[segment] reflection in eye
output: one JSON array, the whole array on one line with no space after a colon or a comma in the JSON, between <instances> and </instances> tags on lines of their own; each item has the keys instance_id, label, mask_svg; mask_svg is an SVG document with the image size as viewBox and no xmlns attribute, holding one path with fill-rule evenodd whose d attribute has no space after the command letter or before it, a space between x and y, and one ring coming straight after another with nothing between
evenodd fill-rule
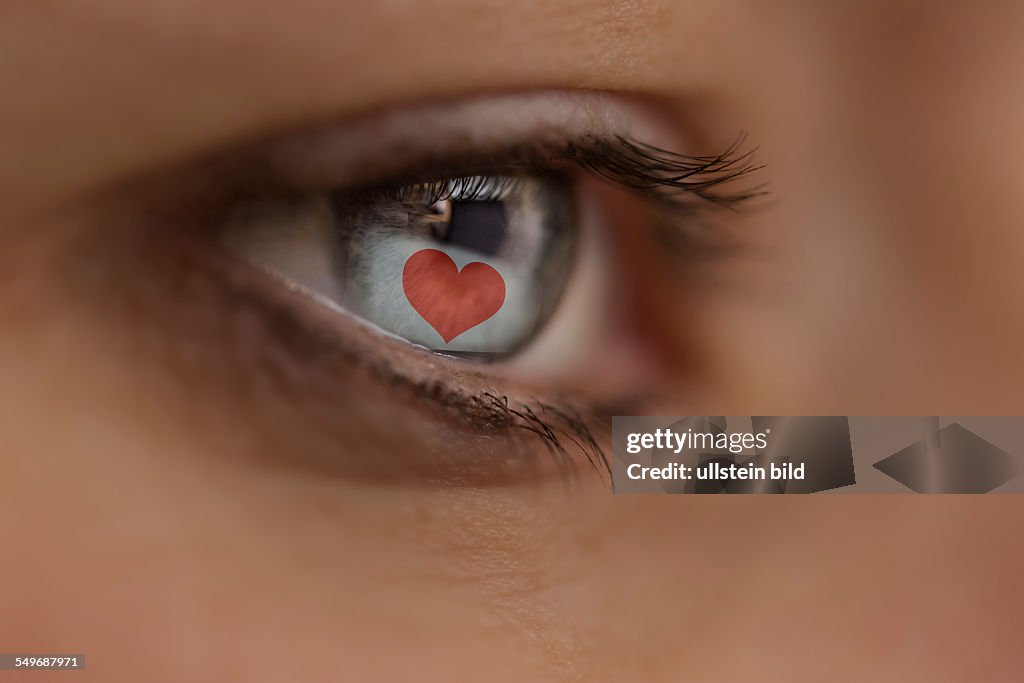
<instances>
[{"instance_id":1,"label":"reflection in eye","mask_svg":"<svg viewBox=\"0 0 1024 683\"><path fill-rule=\"evenodd\" d=\"M488 358L512 353L529 343L552 313L569 277L575 233L572 193L563 180L552 175L536 174L519 176L472 176L392 188L330 194L283 207L253 206L230 222L225 234L227 245L257 264L338 305L385 330L429 349L453 354Z\"/></svg>"}]
</instances>

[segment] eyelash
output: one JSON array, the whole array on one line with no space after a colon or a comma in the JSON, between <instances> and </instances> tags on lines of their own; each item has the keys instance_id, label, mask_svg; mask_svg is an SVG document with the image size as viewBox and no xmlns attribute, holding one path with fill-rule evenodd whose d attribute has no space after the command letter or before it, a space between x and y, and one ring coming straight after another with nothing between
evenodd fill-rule
<instances>
[{"instance_id":1,"label":"eyelash","mask_svg":"<svg viewBox=\"0 0 1024 683\"><path fill-rule=\"evenodd\" d=\"M675 209L692 209L696 207L690 199L694 197L717 206L734 209L742 203L768 194L762 184L736 192L719 192L721 188L741 180L763 168L752 161L757 148L742 151L747 137L742 133L721 154L708 156L689 156L618 136L611 140L591 138L584 144L570 146L569 151L574 161L587 170L630 189L644 194Z\"/></svg>"},{"instance_id":2,"label":"eyelash","mask_svg":"<svg viewBox=\"0 0 1024 683\"><path fill-rule=\"evenodd\" d=\"M441 199L452 196L453 191L488 192L480 178L489 175L504 176L511 172L564 173L569 164L640 194L670 209L689 213L709 205L736 210L740 204L769 194L763 183L737 191L722 191L725 187L742 180L765 167L753 161L757 148L744 149L747 136L741 133L722 153L714 155L689 155L672 151L619 135L609 138L586 136L563 144L539 143L474 155L462 155L452 159L431 158L415 163L413 168L389 178L386 182L353 189L359 191L393 191L397 188L426 186Z\"/></svg>"},{"instance_id":3,"label":"eyelash","mask_svg":"<svg viewBox=\"0 0 1024 683\"><path fill-rule=\"evenodd\" d=\"M403 202L416 201L429 205L458 197L462 201L492 201L500 198L519 184L519 177L495 177L476 175L468 175L445 180L437 180L378 191L388 198Z\"/></svg>"}]
</instances>

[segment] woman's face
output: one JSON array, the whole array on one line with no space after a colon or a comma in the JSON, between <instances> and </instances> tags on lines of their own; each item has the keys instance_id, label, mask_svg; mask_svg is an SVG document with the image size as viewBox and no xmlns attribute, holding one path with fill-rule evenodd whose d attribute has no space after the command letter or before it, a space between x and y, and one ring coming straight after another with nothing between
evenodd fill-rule
<instances>
[{"instance_id":1,"label":"woman's face","mask_svg":"<svg viewBox=\"0 0 1024 683\"><path fill-rule=\"evenodd\" d=\"M1009 680L1005 652L1016 645L1021 555L1013 543L1014 498L612 496L606 466L611 415L1021 414L1024 335L1024 173L1023 4L980 3L651 0L388 0L384 2L101 1L15 4L0 22L0 438L3 562L0 650L85 652L89 680L617 681L710 680ZM469 314L436 301L470 273L484 295Z\"/></svg>"}]
</instances>

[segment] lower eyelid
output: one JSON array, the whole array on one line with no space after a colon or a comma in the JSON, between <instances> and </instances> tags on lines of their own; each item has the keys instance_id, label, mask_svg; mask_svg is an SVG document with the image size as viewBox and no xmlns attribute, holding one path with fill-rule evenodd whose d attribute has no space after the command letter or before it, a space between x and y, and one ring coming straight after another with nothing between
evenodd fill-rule
<instances>
[{"instance_id":1,"label":"lower eyelid","mask_svg":"<svg viewBox=\"0 0 1024 683\"><path fill-rule=\"evenodd\" d=\"M593 441L581 408L561 401L532 398L525 404L509 396L516 392L489 377L459 369L459 362L437 359L397 341L381 340L356 323L341 332L330 319L331 342L302 323L302 330L290 329L279 321L269 332L275 338L271 343L283 346L268 363L297 383L295 393L307 407L314 401L331 413L343 404L376 404L387 417L379 433L393 434L396 423L403 426L396 431L407 436L433 430L444 444L416 454L415 439L396 444L392 450L415 460L403 466L402 477L422 485L434 477L451 481L457 476L466 484L510 483L524 476L526 480L564 474L564 468L604 457L599 446ZM306 341L296 341L296 335L311 335L320 339L312 356ZM494 458L494 436L501 437L500 457ZM366 421L359 419L359 430L370 429ZM352 383L362 385L362 390L352 393ZM334 335L344 336L343 349ZM538 458L538 448L549 452ZM398 474L391 472L388 479L394 481ZM564 416L576 415L571 422ZM583 449L573 444L588 444Z\"/></svg>"},{"instance_id":2,"label":"lower eyelid","mask_svg":"<svg viewBox=\"0 0 1024 683\"><path fill-rule=\"evenodd\" d=\"M270 468L384 485L424 487L531 485L563 481L567 474L608 480L600 466L611 413L580 396L566 398L553 391L469 370L465 363L450 362L368 332L355 320L345 320L222 250L189 207L133 203L82 210L66 227L61 249L42 264L57 301L69 317L80 317L77 343L95 345L113 366L147 382L146 403L169 402L167 420L179 420L182 435L196 431L251 446L225 450Z\"/></svg>"},{"instance_id":3,"label":"lower eyelid","mask_svg":"<svg viewBox=\"0 0 1024 683\"><path fill-rule=\"evenodd\" d=\"M544 393L504 378L468 369L465 363L440 358L377 335L352 318L338 315L298 292L281 287L278 280L220 252L213 245L181 244L190 271L192 286L179 303L208 307L206 330L179 330L179 334L197 335L223 347L218 374L238 373L226 384L256 388L251 399L264 405L260 410L281 411L270 419L282 422L281 435L302 431L304 442L313 442L305 461L342 475L421 485L442 480L478 485L505 484L564 477L566 470L583 473L601 469L606 422L601 411L584 401L542 397ZM411 441L392 445L399 464L358 462L359 454L344 453L344 446L355 435L392 439L395 433L411 435ZM431 433L418 453L415 443ZM408 429L395 429L394 421L402 421ZM296 425L293 431L282 426L290 421ZM345 437L345 425L354 432Z\"/></svg>"}]
</instances>

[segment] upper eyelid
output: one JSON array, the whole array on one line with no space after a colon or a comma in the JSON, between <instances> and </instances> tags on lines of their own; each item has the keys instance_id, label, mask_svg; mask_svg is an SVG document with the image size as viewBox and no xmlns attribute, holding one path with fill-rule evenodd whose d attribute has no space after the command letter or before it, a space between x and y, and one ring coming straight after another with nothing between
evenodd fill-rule
<instances>
[{"instance_id":1,"label":"upper eyelid","mask_svg":"<svg viewBox=\"0 0 1024 683\"><path fill-rule=\"evenodd\" d=\"M396 176L415 168L441 162L475 164L483 172L489 163L507 165L513 162L517 148L529 148L531 154L523 154L521 162L535 161L540 148L548 149L553 157L574 142L595 138L631 137L674 150L687 147L672 128L660 122L653 112L639 104L604 93L587 91L558 91L484 96L457 102L407 106L345 123L320 127L256 147L252 163L275 182L302 187L336 188L375 182L394 182Z\"/></svg>"},{"instance_id":2,"label":"upper eyelid","mask_svg":"<svg viewBox=\"0 0 1024 683\"><path fill-rule=\"evenodd\" d=\"M227 167L214 175L245 186L288 192L356 190L370 186L390 186L444 180L446 176L501 174L516 171L561 173L575 165L675 209L687 209L704 202L728 206L765 194L762 184L732 189L732 183L762 168L751 161L754 150L745 150L742 135L722 153L710 156L692 156L671 150L686 149L685 141L647 106L605 93L589 91L556 91L485 96L457 102L409 106L340 124L324 126L251 147L242 154L221 157ZM251 184L245 177L256 175ZM729 183L729 191L719 189Z\"/></svg>"},{"instance_id":3,"label":"upper eyelid","mask_svg":"<svg viewBox=\"0 0 1024 683\"><path fill-rule=\"evenodd\" d=\"M671 151L618 135L608 138L595 135L554 143L517 144L509 147L463 153L458 157L447 155L407 162L402 171L375 182L368 179L351 187L320 187L333 192L360 192L368 189L406 187L426 183L444 182L468 176L507 176L514 173L561 174L573 169L585 171L643 195L671 209L690 210L702 204L710 204L734 209L743 202L769 194L765 189L766 184L737 183L765 167L755 163L753 157L757 150L744 148L746 136L741 134L721 152L713 155L693 156Z\"/></svg>"}]
</instances>

